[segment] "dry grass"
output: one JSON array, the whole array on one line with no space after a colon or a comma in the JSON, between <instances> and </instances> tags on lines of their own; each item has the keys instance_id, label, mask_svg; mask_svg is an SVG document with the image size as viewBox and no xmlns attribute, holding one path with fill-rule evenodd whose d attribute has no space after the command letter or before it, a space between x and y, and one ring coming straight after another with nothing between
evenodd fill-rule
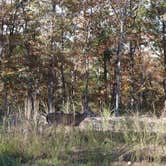
<instances>
[{"instance_id":1,"label":"dry grass","mask_svg":"<svg viewBox=\"0 0 166 166\"><path fill-rule=\"evenodd\" d=\"M86 128L86 130L81 130L77 127L73 128L60 126L61 127L49 126L51 127L45 126L41 131L41 125L37 126L32 122L27 122L14 127L7 131L5 128L0 130L0 166L24 166L30 166L28 165L37 166L51 166L63 166L67 165L74 166L95 166L102 165L106 166L115 165L146 165L162 165L166 164L166 143L165 138L163 134L163 123L158 123L158 130L162 132L155 133L153 132L148 132L149 130L146 125L140 128L140 121L139 117L135 117L134 123L128 124L135 126L131 128L138 128L135 132L130 130L124 131L114 132L103 129L109 127L108 114L105 112L102 119L102 129L97 131ZM152 121L152 119L150 119L145 122ZM107 119L105 121L103 119Z\"/></svg>"}]
</instances>

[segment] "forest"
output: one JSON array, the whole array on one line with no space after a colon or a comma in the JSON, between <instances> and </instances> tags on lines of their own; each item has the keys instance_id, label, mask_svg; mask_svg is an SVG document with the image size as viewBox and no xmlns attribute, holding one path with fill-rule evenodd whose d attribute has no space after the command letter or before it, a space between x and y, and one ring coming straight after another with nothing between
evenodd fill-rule
<instances>
[{"instance_id":1,"label":"forest","mask_svg":"<svg viewBox=\"0 0 166 166\"><path fill-rule=\"evenodd\" d=\"M105 119L103 123L108 125L109 117L127 117L150 116L156 119L166 116L166 2L163 0L131 0L0 0L0 166L41 166L65 166L65 164L69 166L110 166L110 162L114 162L110 156L116 156L119 165L127 164L119 160L122 154L111 154L110 149L126 144L124 148L119 151L131 151L126 146L132 144L132 150L136 145L151 142L158 146L159 144L164 146L166 142L163 136L150 133L144 130L140 133L134 132L115 133L106 131L81 131L77 129L68 129L73 131L62 132L50 130L50 128L58 128L49 126L45 123L63 123L64 118L69 119L65 125L70 125L77 126L89 115L93 117L100 117ZM88 156L82 154L83 150L79 152L86 158L84 163L79 163L85 159L74 159L80 162L69 163L66 159L66 163L62 163L58 157L58 155L65 158L60 149L64 149L63 154L76 154L70 149L78 145L83 146L92 147L93 156L90 151L85 150ZM130 161L139 162L143 151L139 150L139 155L135 151L126 157L129 165L131 165ZM98 164L94 163L99 155L103 159ZM154 162L159 162L158 157L152 157ZM42 126L42 134L38 132ZM69 147L66 148L66 140ZM100 143L103 147L97 147ZM133 120L134 124L138 120ZM117 137L121 137L120 141ZM45 153L43 149L47 149Z\"/></svg>"}]
</instances>

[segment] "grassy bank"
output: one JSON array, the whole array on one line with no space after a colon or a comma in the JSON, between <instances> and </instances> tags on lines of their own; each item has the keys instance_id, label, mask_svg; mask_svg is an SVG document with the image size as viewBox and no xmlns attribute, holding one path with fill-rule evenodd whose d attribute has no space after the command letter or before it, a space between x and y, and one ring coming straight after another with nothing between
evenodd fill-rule
<instances>
[{"instance_id":1,"label":"grassy bank","mask_svg":"<svg viewBox=\"0 0 166 166\"><path fill-rule=\"evenodd\" d=\"M166 160L166 146L165 137L158 133L150 133L143 130L141 133L128 131L120 132L98 131L88 130L80 131L79 128L61 127L56 128L55 126L47 127L41 132L38 131L37 128L32 125L29 125L27 130L23 129L21 125L8 131L6 131L3 127L0 132L0 166L68 166L93 166L128 165L132 165L138 163L146 163L145 165L151 164L158 165L164 164Z\"/></svg>"}]
</instances>

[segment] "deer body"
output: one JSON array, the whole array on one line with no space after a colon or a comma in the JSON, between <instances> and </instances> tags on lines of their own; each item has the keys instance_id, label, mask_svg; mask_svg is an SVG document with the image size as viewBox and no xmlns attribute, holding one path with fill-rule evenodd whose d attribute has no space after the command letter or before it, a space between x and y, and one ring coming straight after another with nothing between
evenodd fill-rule
<instances>
[{"instance_id":1,"label":"deer body","mask_svg":"<svg viewBox=\"0 0 166 166\"><path fill-rule=\"evenodd\" d=\"M66 126L68 125L73 126L77 126L88 116L94 116L96 115L92 112L88 112L88 113L86 112L82 113L76 112L75 114L73 113L68 114L61 112L55 112L47 114L46 119L48 123L49 124L62 125Z\"/></svg>"}]
</instances>

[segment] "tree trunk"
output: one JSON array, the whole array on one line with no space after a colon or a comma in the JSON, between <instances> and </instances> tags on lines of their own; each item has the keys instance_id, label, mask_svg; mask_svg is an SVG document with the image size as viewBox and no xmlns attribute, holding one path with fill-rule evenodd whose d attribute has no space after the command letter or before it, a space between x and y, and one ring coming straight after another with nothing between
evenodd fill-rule
<instances>
[{"instance_id":1,"label":"tree trunk","mask_svg":"<svg viewBox=\"0 0 166 166\"><path fill-rule=\"evenodd\" d=\"M133 112L134 110L134 57L135 47L131 39L129 43L130 45L130 49L129 47L130 51L130 54L129 52L130 58L130 111ZM132 10L133 6L132 0L130 0L129 5L130 9L130 13L129 14L132 19L132 14L133 14ZM131 28L133 27L132 24L132 22L130 26Z\"/></svg>"},{"instance_id":2,"label":"tree trunk","mask_svg":"<svg viewBox=\"0 0 166 166\"><path fill-rule=\"evenodd\" d=\"M104 101L105 103L108 103L107 73L108 74L108 71L107 71L107 58L106 55L104 55L104 86L106 86L104 87L104 96L105 96ZM106 54L106 53L105 53Z\"/></svg>"},{"instance_id":3,"label":"tree trunk","mask_svg":"<svg viewBox=\"0 0 166 166\"><path fill-rule=\"evenodd\" d=\"M132 41L130 41L130 111L133 112L134 110L134 50Z\"/></svg>"},{"instance_id":4,"label":"tree trunk","mask_svg":"<svg viewBox=\"0 0 166 166\"><path fill-rule=\"evenodd\" d=\"M84 104L84 111L88 109L89 105L88 107L89 103L89 67L85 67L88 69L86 69L85 82L85 91ZM88 62L86 62L86 66L88 66L89 65L89 61L87 57L87 60Z\"/></svg>"},{"instance_id":5,"label":"tree trunk","mask_svg":"<svg viewBox=\"0 0 166 166\"><path fill-rule=\"evenodd\" d=\"M164 71L165 69L164 74L164 86L163 84L164 92L164 112L166 112L166 35L165 37L166 29L166 21L163 20L162 25L163 23L163 42L162 40L163 46L164 60Z\"/></svg>"},{"instance_id":6,"label":"tree trunk","mask_svg":"<svg viewBox=\"0 0 166 166\"><path fill-rule=\"evenodd\" d=\"M116 96L115 111L115 115L118 116L120 111L121 95L121 90L120 92L121 84L121 59L123 46L123 42L124 26L124 20L121 20L120 23L120 32L119 41L117 55L117 64L116 79Z\"/></svg>"},{"instance_id":7,"label":"tree trunk","mask_svg":"<svg viewBox=\"0 0 166 166\"><path fill-rule=\"evenodd\" d=\"M90 44L90 38L92 37L90 37L92 25L91 23L92 19L92 7L90 6L91 7L90 10L90 16L89 14L90 18L89 16L90 20L89 18L88 23L86 26L86 31L87 35L86 33L85 52L85 72L86 70L85 77L85 87L84 102L84 107L83 105L84 112L88 112L90 110L89 103L89 71L90 73L89 64L89 57L90 47L91 49ZM85 10L84 12L86 13Z\"/></svg>"},{"instance_id":8,"label":"tree trunk","mask_svg":"<svg viewBox=\"0 0 166 166\"><path fill-rule=\"evenodd\" d=\"M117 66L113 65L113 73L112 80L113 80L111 84L110 82L111 86L110 84L110 89L111 95L110 93L111 96L111 100L110 109L111 111L114 107L115 109L116 97L116 67Z\"/></svg>"},{"instance_id":9,"label":"tree trunk","mask_svg":"<svg viewBox=\"0 0 166 166\"><path fill-rule=\"evenodd\" d=\"M7 90L4 86L3 100L2 103L2 108L1 106L2 110L2 115L5 116L7 115L8 99L6 98L8 98L7 95L8 97Z\"/></svg>"},{"instance_id":10,"label":"tree trunk","mask_svg":"<svg viewBox=\"0 0 166 166\"><path fill-rule=\"evenodd\" d=\"M2 89L4 91L3 96L3 100L2 102L0 115L4 116L7 110L7 88L6 90L4 83L5 85L5 82L1 83L3 84ZM4 34L3 36L4 30L4 26L3 17L2 20L0 23L0 59L1 59L3 55L4 45ZM0 70L3 71L3 67L4 68L2 64L1 65L1 60L0 62ZM3 7L0 8L2 10Z\"/></svg>"},{"instance_id":11,"label":"tree trunk","mask_svg":"<svg viewBox=\"0 0 166 166\"><path fill-rule=\"evenodd\" d=\"M142 91L144 84L144 80L145 82L144 77L144 76L142 68L140 67L141 68L140 71L141 71L140 75L140 79L141 91L139 93L139 99L138 106L139 104L138 111L141 112L143 111L143 89ZM141 63L140 62L140 64L141 64Z\"/></svg>"},{"instance_id":12,"label":"tree trunk","mask_svg":"<svg viewBox=\"0 0 166 166\"><path fill-rule=\"evenodd\" d=\"M89 54L88 56L89 52L89 44L88 46L89 39L88 34L86 40L86 44L85 59L85 72L86 70L85 77L85 90L84 94L85 92L84 97L84 109L83 107L84 111L84 112L88 110L89 108ZM87 34L88 32L88 27L87 29Z\"/></svg>"},{"instance_id":13,"label":"tree trunk","mask_svg":"<svg viewBox=\"0 0 166 166\"><path fill-rule=\"evenodd\" d=\"M52 72L53 71L49 70L48 77L48 86L47 84L48 88L48 95L47 99L48 109L48 113L53 112L55 111L54 102L53 103L54 90L55 92L54 88L55 84L54 86L55 82L53 82L53 77Z\"/></svg>"},{"instance_id":14,"label":"tree trunk","mask_svg":"<svg viewBox=\"0 0 166 166\"><path fill-rule=\"evenodd\" d=\"M76 69L73 69L71 72L71 93L70 93L72 98L73 96L74 98L75 92L75 86L74 85L76 81Z\"/></svg>"},{"instance_id":15,"label":"tree trunk","mask_svg":"<svg viewBox=\"0 0 166 166\"><path fill-rule=\"evenodd\" d=\"M62 61L61 63L61 69L60 67L61 72L61 76L62 88L62 103L65 104L66 100L66 88L65 83L64 70L64 66Z\"/></svg>"},{"instance_id":16,"label":"tree trunk","mask_svg":"<svg viewBox=\"0 0 166 166\"><path fill-rule=\"evenodd\" d=\"M54 19L56 12L56 5L55 1L52 1L52 17L51 38L50 48L53 53L53 56L50 63L48 68L49 68L48 70L47 87L48 92L47 97L47 101L48 113L53 112L55 112L56 94L57 84L56 76L55 63L57 62L57 58L55 56L56 49L54 43L55 42L54 39L54 30L55 24Z\"/></svg>"},{"instance_id":17,"label":"tree trunk","mask_svg":"<svg viewBox=\"0 0 166 166\"><path fill-rule=\"evenodd\" d=\"M62 27L61 38L61 59L60 57L61 61L61 64L60 68L61 74L62 88L62 104L65 104L66 100L66 88L65 84L64 69L63 57L64 53L64 34L63 19L63 15L62 17L62 21L61 19L62 23Z\"/></svg>"},{"instance_id":18,"label":"tree trunk","mask_svg":"<svg viewBox=\"0 0 166 166\"><path fill-rule=\"evenodd\" d=\"M4 32L4 27L3 18L0 24L1 28L0 29L0 56L1 58L3 54L4 44L4 39L3 32L4 34L3 30Z\"/></svg>"},{"instance_id":19,"label":"tree trunk","mask_svg":"<svg viewBox=\"0 0 166 166\"><path fill-rule=\"evenodd\" d=\"M33 111L32 109L33 113L33 119L36 125L37 123L37 118L39 111L39 90L36 88L33 93L33 97L32 95L33 99Z\"/></svg>"},{"instance_id":20,"label":"tree trunk","mask_svg":"<svg viewBox=\"0 0 166 166\"><path fill-rule=\"evenodd\" d=\"M25 112L25 118L29 120L34 120L35 124L37 121L37 117L39 110L39 90L37 89L33 90L31 86L31 89L28 89L27 93L27 97L26 97L24 102Z\"/></svg>"},{"instance_id":21,"label":"tree trunk","mask_svg":"<svg viewBox=\"0 0 166 166\"><path fill-rule=\"evenodd\" d=\"M57 92L58 82L57 75L57 71L55 67L55 63L57 62L57 59L54 54L53 59L53 63L52 76L52 80L53 78L52 83L52 110L54 113L56 109L57 111L59 109L57 99Z\"/></svg>"},{"instance_id":22,"label":"tree trunk","mask_svg":"<svg viewBox=\"0 0 166 166\"><path fill-rule=\"evenodd\" d=\"M47 98L48 112L49 114L51 111L52 100L51 91L51 83L50 74L50 70L48 73L48 81L47 85L48 93L47 91L48 95Z\"/></svg>"},{"instance_id":23,"label":"tree trunk","mask_svg":"<svg viewBox=\"0 0 166 166\"><path fill-rule=\"evenodd\" d=\"M25 111L25 118L28 120L32 119L31 118L32 104L31 100L31 96L29 90L27 91L27 95L24 102L24 105L25 109L24 107Z\"/></svg>"}]
</instances>

